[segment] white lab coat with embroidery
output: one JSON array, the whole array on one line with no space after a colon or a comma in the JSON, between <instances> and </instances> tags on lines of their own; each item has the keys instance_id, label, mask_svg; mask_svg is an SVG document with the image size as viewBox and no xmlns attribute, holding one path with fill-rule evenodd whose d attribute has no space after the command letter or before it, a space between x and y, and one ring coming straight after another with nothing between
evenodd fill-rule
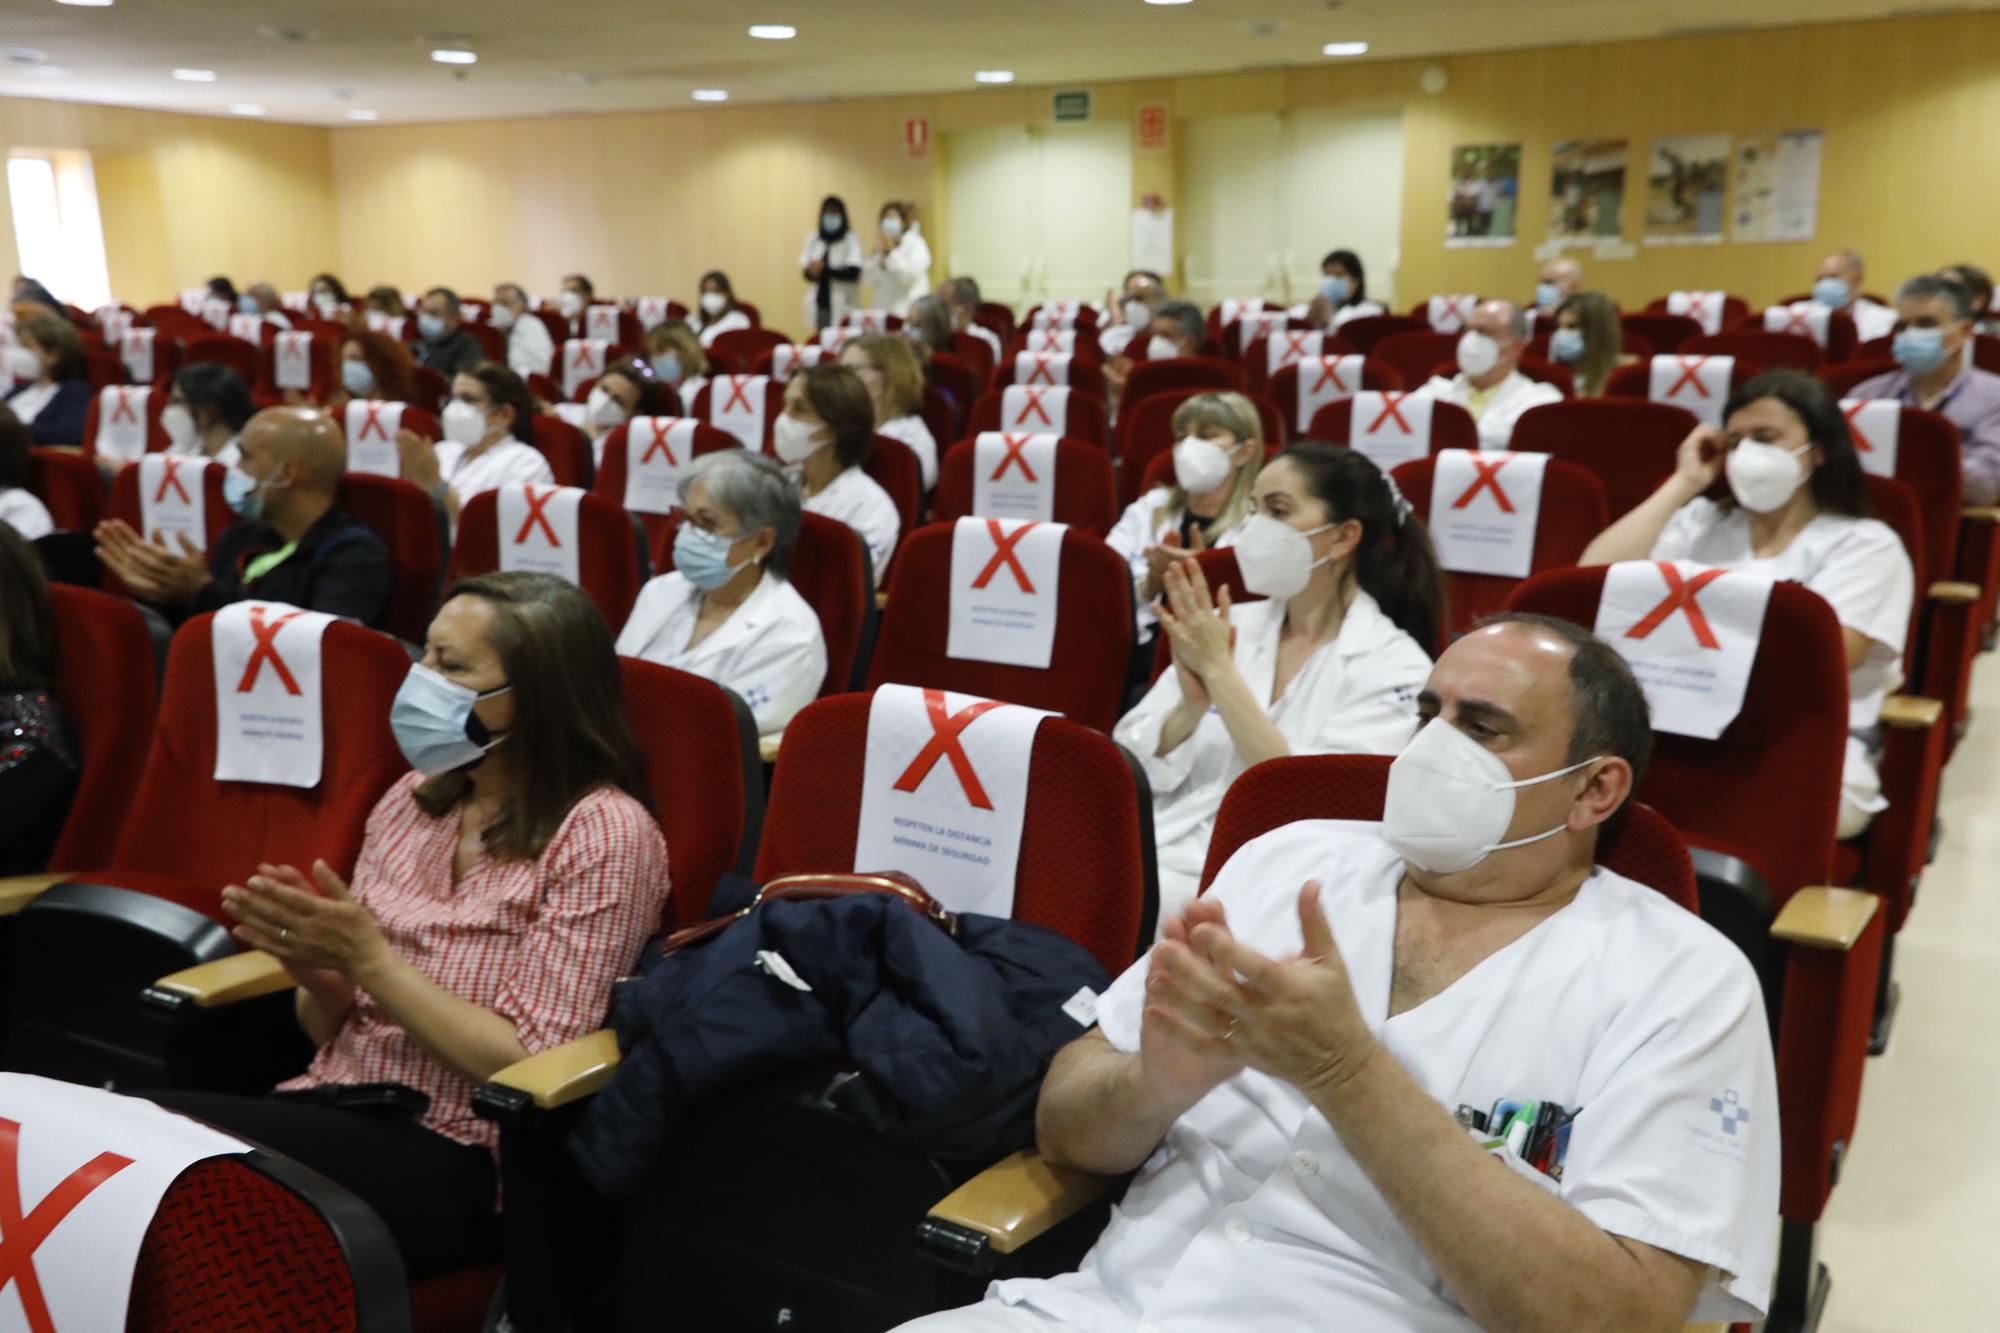
<instances>
[{"instance_id":1,"label":"white lab coat with embroidery","mask_svg":"<svg viewBox=\"0 0 2000 1333\"><path fill-rule=\"evenodd\" d=\"M761 736L779 735L795 714L817 696L828 666L821 621L789 581L766 572L748 598L699 645L687 647L700 613L701 592L683 575L672 571L647 582L615 644L618 655L636 657L699 675L733 691L749 705Z\"/></svg>"},{"instance_id":2,"label":"white lab coat with embroidery","mask_svg":"<svg viewBox=\"0 0 2000 1333\"><path fill-rule=\"evenodd\" d=\"M914 300L928 289L932 255L918 224L911 224L893 247L884 255L867 257L863 264L863 276L871 287L871 306L901 317L906 317Z\"/></svg>"},{"instance_id":3,"label":"white lab coat with embroidery","mask_svg":"<svg viewBox=\"0 0 2000 1333\"><path fill-rule=\"evenodd\" d=\"M1536 406L1562 401L1562 392L1555 386L1530 379L1517 370L1496 386L1475 418L1481 450L1508 450L1515 425L1522 414ZM1471 411L1472 388L1464 373L1449 378L1433 377L1419 391Z\"/></svg>"},{"instance_id":4,"label":"white lab coat with embroidery","mask_svg":"<svg viewBox=\"0 0 2000 1333\"><path fill-rule=\"evenodd\" d=\"M1319 647L1290 681L1282 697L1271 703L1285 602L1273 599L1237 605L1230 614L1236 633L1235 664L1294 754L1396 754L1407 744L1416 726L1416 698L1430 673L1431 661L1420 645L1392 621L1369 594L1358 589L1335 638ZM1160 923L1175 917L1195 895L1220 803L1231 782L1247 768L1219 712L1212 707L1184 742L1164 757L1156 754L1163 726L1182 700L1177 671L1170 667L1115 728L1113 737L1139 758L1151 785L1160 887Z\"/></svg>"}]
</instances>

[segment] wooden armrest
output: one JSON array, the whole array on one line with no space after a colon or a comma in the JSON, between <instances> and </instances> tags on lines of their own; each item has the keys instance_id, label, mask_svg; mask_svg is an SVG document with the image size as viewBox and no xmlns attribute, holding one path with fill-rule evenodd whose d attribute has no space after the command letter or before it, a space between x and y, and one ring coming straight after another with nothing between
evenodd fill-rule
<instances>
[{"instance_id":1,"label":"wooden armrest","mask_svg":"<svg viewBox=\"0 0 2000 1333\"><path fill-rule=\"evenodd\" d=\"M1117 1179L1050 1165L1033 1149L1016 1152L958 1187L930 1210L930 1217L984 1235L992 1250L1007 1255L1076 1213L1115 1186Z\"/></svg>"},{"instance_id":2,"label":"wooden armrest","mask_svg":"<svg viewBox=\"0 0 2000 1333\"><path fill-rule=\"evenodd\" d=\"M0 880L0 917L11 915L19 911L44 891L73 877L67 873L54 873L9 877Z\"/></svg>"},{"instance_id":3,"label":"wooden armrest","mask_svg":"<svg viewBox=\"0 0 2000 1333\"><path fill-rule=\"evenodd\" d=\"M1772 937L1794 944L1847 951L1858 941L1879 908L1880 900L1876 895L1860 890L1822 886L1802 888L1793 894L1772 924L1770 930Z\"/></svg>"},{"instance_id":4,"label":"wooden armrest","mask_svg":"<svg viewBox=\"0 0 2000 1333\"><path fill-rule=\"evenodd\" d=\"M1969 605L1977 602L1981 591L1978 585L1970 582L1954 581L1942 581L1932 583L1927 590L1928 599L1952 604Z\"/></svg>"},{"instance_id":5,"label":"wooden armrest","mask_svg":"<svg viewBox=\"0 0 2000 1333\"><path fill-rule=\"evenodd\" d=\"M209 1009L288 990L295 984L275 957L262 951L248 951L178 971L156 980L152 989L187 999L199 1008Z\"/></svg>"},{"instance_id":6,"label":"wooden armrest","mask_svg":"<svg viewBox=\"0 0 2000 1333\"><path fill-rule=\"evenodd\" d=\"M779 754L782 740L782 732L776 735L762 736L759 740L759 751L761 760L765 763L774 763Z\"/></svg>"},{"instance_id":7,"label":"wooden armrest","mask_svg":"<svg viewBox=\"0 0 2000 1333\"><path fill-rule=\"evenodd\" d=\"M537 1107L550 1110L594 1094L608 1082L622 1060L614 1030L606 1028L549 1049L500 1070L488 1081L527 1094Z\"/></svg>"},{"instance_id":8,"label":"wooden armrest","mask_svg":"<svg viewBox=\"0 0 2000 1333\"><path fill-rule=\"evenodd\" d=\"M1938 725L1945 712L1941 702L1920 696L1896 695L1885 698L1880 713L1880 720L1885 726L1903 729L1923 730Z\"/></svg>"},{"instance_id":9,"label":"wooden armrest","mask_svg":"<svg viewBox=\"0 0 2000 1333\"><path fill-rule=\"evenodd\" d=\"M1990 506L1964 507L1961 512L1962 521L2000 522L2000 507Z\"/></svg>"}]
</instances>

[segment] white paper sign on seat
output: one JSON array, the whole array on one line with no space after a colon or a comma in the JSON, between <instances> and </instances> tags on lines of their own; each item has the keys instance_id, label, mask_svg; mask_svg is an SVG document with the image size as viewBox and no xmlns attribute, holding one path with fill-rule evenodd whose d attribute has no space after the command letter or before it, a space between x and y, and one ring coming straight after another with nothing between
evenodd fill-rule
<instances>
[{"instance_id":1,"label":"white paper sign on seat","mask_svg":"<svg viewBox=\"0 0 2000 1333\"><path fill-rule=\"evenodd\" d=\"M347 471L384 476L401 476L401 463L397 443L404 407L401 403L386 400L350 399L345 411L345 426L347 441Z\"/></svg>"},{"instance_id":2,"label":"white paper sign on seat","mask_svg":"<svg viewBox=\"0 0 2000 1333\"><path fill-rule=\"evenodd\" d=\"M579 507L585 493L581 488L512 483L499 488L496 495L498 554L500 569L554 574L572 583L580 582L579 559L580 535Z\"/></svg>"},{"instance_id":3,"label":"white paper sign on seat","mask_svg":"<svg viewBox=\"0 0 2000 1333\"><path fill-rule=\"evenodd\" d=\"M1015 382L1020 385L1069 386L1073 358L1069 355L1046 353L1024 352L1015 357Z\"/></svg>"},{"instance_id":4,"label":"white paper sign on seat","mask_svg":"<svg viewBox=\"0 0 2000 1333\"><path fill-rule=\"evenodd\" d=\"M1349 445L1387 472L1401 463L1429 455L1435 401L1428 393L1363 391L1353 395Z\"/></svg>"},{"instance_id":5,"label":"white paper sign on seat","mask_svg":"<svg viewBox=\"0 0 2000 1333\"><path fill-rule=\"evenodd\" d=\"M1650 362L1648 398L1652 401L1683 407L1708 424L1719 425L1729 396L1736 358L1724 356L1655 355Z\"/></svg>"},{"instance_id":6,"label":"white paper sign on seat","mask_svg":"<svg viewBox=\"0 0 2000 1333\"><path fill-rule=\"evenodd\" d=\"M261 346L263 332L266 326L262 317L258 315L235 314L230 316L227 330L231 336L254 345Z\"/></svg>"},{"instance_id":7,"label":"white paper sign on seat","mask_svg":"<svg viewBox=\"0 0 2000 1333\"><path fill-rule=\"evenodd\" d=\"M1616 563L1607 570L1593 630L1626 659L1648 698L1654 730L1708 739L1719 737L1740 711L1758 646L1773 580L1767 575L1702 567L1692 562L1636 561Z\"/></svg>"},{"instance_id":8,"label":"white paper sign on seat","mask_svg":"<svg viewBox=\"0 0 2000 1333\"><path fill-rule=\"evenodd\" d=\"M758 375L718 375L707 386L709 424L734 436L745 449L755 452L763 451L767 427L766 416L767 388L771 382L770 377Z\"/></svg>"},{"instance_id":9,"label":"white paper sign on seat","mask_svg":"<svg viewBox=\"0 0 2000 1333\"><path fill-rule=\"evenodd\" d=\"M1895 477L1902 410L1902 405L1894 399L1871 400L1842 399L1839 405L1848 423L1855 447L1864 471L1884 477Z\"/></svg>"},{"instance_id":10,"label":"white paper sign on seat","mask_svg":"<svg viewBox=\"0 0 2000 1333\"><path fill-rule=\"evenodd\" d=\"M1039 433L1044 432L1062 434L1065 429L1070 391L1068 387L1013 385L1006 388L1002 394L1001 427L1002 431Z\"/></svg>"},{"instance_id":11,"label":"white paper sign on seat","mask_svg":"<svg viewBox=\"0 0 2000 1333\"><path fill-rule=\"evenodd\" d=\"M1445 333L1456 333L1464 328L1466 320L1473 314L1478 304L1478 296L1473 294L1446 294L1433 296L1428 300L1427 311L1428 321L1434 331Z\"/></svg>"},{"instance_id":12,"label":"white paper sign on seat","mask_svg":"<svg viewBox=\"0 0 2000 1333\"><path fill-rule=\"evenodd\" d=\"M182 553L182 537L199 551L208 547L203 490L208 462L200 458L150 452L139 459L138 480L142 534L149 542L163 537L167 549L177 555Z\"/></svg>"},{"instance_id":13,"label":"white paper sign on seat","mask_svg":"<svg viewBox=\"0 0 2000 1333\"><path fill-rule=\"evenodd\" d=\"M1829 307L1813 302L1800 302L1787 306L1775 306L1767 308L1764 313L1764 326L1766 331L1806 336L1824 349L1827 345L1831 311Z\"/></svg>"},{"instance_id":14,"label":"white paper sign on seat","mask_svg":"<svg viewBox=\"0 0 2000 1333\"><path fill-rule=\"evenodd\" d=\"M150 388L144 384L126 386L107 386L99 391L97 429L92 448L97 455L119 461L135 461L146 453L148 441L147 420Z\"/></svg>"},{"instance_id":15,"label":"white paper sign on seat","mask_svg":"<svg viewBox=\"0 0 2000 1333\"><path fill-rule=\"evenodd\" d=\"M306 391L312 388L312 334L286 331L276 334L274 349L274 380L279 389Z\"/></svg>"},{"instance_id":16,"label":"white paper sign on seat","mask_svg":"<svg viewBox=\"0 0 2000 1333\"><path fill-rule=\"evenodd\" d=\"M615 345L619 340L620 310L616 304L599 303L588 306L585 315L585 331L587 339Z\"/></svg>"},{"instance_id":17,"label":"white paper sign on seat","mask_svg":"<svg viewBox=\"0 0 2000 1333\"><path fill-rule=\"evenodd\" d=\"M953 531L946 653L955 658L1038 668L1049 667L1058 615L1060 556L1066 525L974 517L959 518Z\"/></svg>"},{"instance_id":18,"label":"white paper sign on seat","mask_svg":"<svg viewBox=\"0 0 2000 1333\"><path fill-rule=\"evenodd\" d=\"M148 385L155 379L155 329L149 328L129 328L119 341L120 353L129 377L135 385Z\"/></svg>"},{"instance_id":19,"label":"white paper sign on seat","mask_svg":"<svg viewBox=\"0 0 2000 1333\"><path fill-rule=\"evenodd\" d=\"M626 447L627 474L623 505L629 512L669 514L680 507L679 485L693 459L694 433L698 423L692 418L658 417L636 417L628 423Z\"/></svg>"},{"instance_id":20,"label":"white paper sign on seat","mask_svg":"<svg viewBox=\"0 0 2000 1333\"><path fill-rule=\"evenodd\" d=\"M649 332L669 318L670 299L665 296L639 297L635 304L635 312L643 330Z\"/></svg>"},{"instance_id":21,"label":"white paper sign on seat","mask_svg":"<svg viewBox=\"0 0 2000 1333\"><path fill-rule=\"evenodd\" d=\"M832 353L825 347L813 344L781 344L773 348L772 378L779 383L788 383L794 374L821 364Z\"/></svg>"},{"instance_id":22,"label":"white paper sign on seat","mask_svg":"<svg viewBox=\"0 0 2000 1333\"><path fill-rule=\"evenodd\" d=\"M1047 523L1054 515L1057 435L1052 433L981 432L976 438L973 471L973 511L974 516Z\"/></svg>"},{"instance_id":23,"label":"white paper sign on seat","mask_svg":"<svg viewBox=\"0 0 2000 1333\"><path fill-rule=\"evenodd\" d=\"M1029 353L1038 353L1067 356L1074 354L1078 335L1074 329L1030 329L1026 335L1025 350Z\"/></svg>"},{"instance_id":24,"label":"white paper sign on seat","mask_svg":"<svg viewBox=\"0 0 2000 1333\"><path fill-rule=\"evenodd\" d=\"M1720 332L1725 309L1726 293L1719 291L1676 291L1669 294L1667 305L1669 314L1696 319L1705 334L1712 336Z\"/></svg>"},{"instance_id":25,"label":"white paper sign on seat","mask_svg":"<svg viewBox=\"0 0 2000 1333\"><path fill-rule=\"evenodd\" d=\"M601 376L610 344L606 339L567 339L562 345L560 354L563 371L562 376L563 393L566 398L573 398L583 383Z\"/></svg>"},{"instance_id":26,"label":"white paper sign on seat","mask_svg":"<svg viewBox=\"0 0 2000 1333\"><path fill-rule=\"evenodd\" d=\"M1524 578L1531 570L1548 455L1536 453L1488 452L1447 449L1435 455L1428 523L1441 566L1456 572Z\"/></svg>"},{"instance_id":27,"label":"white paper sign on seat","mask_svg":"<svg viewBox=\"0 0 2000 1333\"><path fill-rule=\"evenodd\" d=\"M1298 364L1321 357L1325 334L1316 330L1295 331L1281 328L1270 332L1266 346L1266 376L1273 376L1287 365Z\"/></svg>"},{"instance_id":28,"label":"white paper sign on seat","mask_svg":"<svg viewBox=\"0 0 2000 1333\"><path fill-rule=\"evenodd\" d=\"M247 601L230 604L215 614L212 624L212 649L217 695L216 779L310 788L318 785L322 773L324 734L322 679L322 637L334 617L277 603Z\"/></svg>"},{"instance_id":29,"label":"white paper sign on seat","mask_svg":"<svg viewBox=\"0 0 2000 1333\"><path fill-rule=\"evenodd\" d=\"M1365 358L1359 355L1325 357L1314 355L1298 361L1298 383L1296 413L1296 429L1302 433L1310 430L1313 417L1327 404L1350 399L1363 390L1363 367Z\"/></svg>"}]
</instances>

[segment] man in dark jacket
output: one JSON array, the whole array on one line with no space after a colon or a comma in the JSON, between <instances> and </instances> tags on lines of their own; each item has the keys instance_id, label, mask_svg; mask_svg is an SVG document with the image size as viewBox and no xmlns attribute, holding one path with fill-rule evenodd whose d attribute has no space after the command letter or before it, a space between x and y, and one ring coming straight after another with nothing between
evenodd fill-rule
<instances>
[{"instance_id":1,"label":"man in dark jacket","mask_svg":"<svg viewBox=\"0 0 2000 1333\"><path fill-rule=\"evenodd\" d=\"M149 543L120 519L106 520L95 529L99 559L140 599L155 604L175 620L249 598L279 602L344 617L378 629L383 626L392 586L392 564L384 542L333 503L345 466L345 445L338 426L318 408L267 409L249 421L240 438L240 476L229 488L231 506L242 519L222 534L209 560L183 534L179 551L169 550L162 538Z\"/></svg>"},{"instance_id":2,"label":"man in dark jacket","mask_svg":"<svg viewBox=\"0 0 2000 1333\"><path fill-rule=\"evenodd\" d=\"M427 292L420 303L417 320L420 336L412 350L418 364L437 371L449 381L455 375L469 370L487 358L479 341L461 327L461 302L454 291L439 286Z\"/></svg>"}]
</instances>

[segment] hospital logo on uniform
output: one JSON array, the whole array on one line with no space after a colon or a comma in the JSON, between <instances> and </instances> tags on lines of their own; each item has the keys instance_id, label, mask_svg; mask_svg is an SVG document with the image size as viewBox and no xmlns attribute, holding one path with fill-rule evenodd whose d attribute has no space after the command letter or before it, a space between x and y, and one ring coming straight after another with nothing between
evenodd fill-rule
<instances>
[{"instance_id":1,"label":"hospital logo on uniform","mask_svg":"<svg viewBox=\"0 0 2000 1333\"><path fill-rule=\"evenodd\" d=\"M1738 1126L1747 1123L1750 1118L1749 1110L1741 1104L1737 1090L1726 1089L1718 1096L1710 1099L1710 1110L1718 1116L1722 1133L1736 1137Z\"/></svg>"}]
</instances>

